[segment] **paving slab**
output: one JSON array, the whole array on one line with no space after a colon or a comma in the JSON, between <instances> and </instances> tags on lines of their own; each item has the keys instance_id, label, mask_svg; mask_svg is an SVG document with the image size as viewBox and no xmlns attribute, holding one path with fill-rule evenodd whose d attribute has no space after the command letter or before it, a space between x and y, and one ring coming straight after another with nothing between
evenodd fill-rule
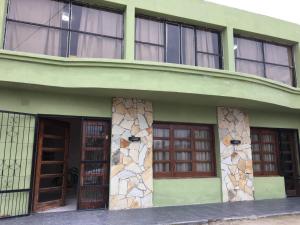
<instances>
[{"instance_id":1,"label":"paving slab","mask_svg":"<svg viewBox=\"0 0 300 225\"><path fill-rule=\"evenodd\" d=\"M208 222L215 221L258 218L283 215L289 215L300 214L300 198L289 198L285 199L267 200L229 203L222 203L198 205L177 206L167 207L159 207L143 209L137 209L113 211L101 210L76 211L68 212L45 213L33 214L29 216L5 219L0 219L0 225L18 225L22 224L33 225L167 225L186 224L190 225L207 224Z\"/></svg>"}]
</instances>

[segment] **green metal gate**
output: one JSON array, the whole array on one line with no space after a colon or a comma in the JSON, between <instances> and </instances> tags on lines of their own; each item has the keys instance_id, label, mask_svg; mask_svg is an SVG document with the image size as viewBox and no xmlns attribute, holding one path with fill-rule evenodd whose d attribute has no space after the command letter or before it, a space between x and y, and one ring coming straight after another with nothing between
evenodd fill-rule
<instances>
[{"instance_id":1,"label":"green metal gate","mask_svg":"<svg viewBox=\"0 0 300 225\"><path fill-rule=\"evenodd\" d=\"M29 114L12 112L0 111L0 218L4 218L25 215L30 213L32 174L32 168L35 131L36 116Z\"/></svg>"}]
</instances>

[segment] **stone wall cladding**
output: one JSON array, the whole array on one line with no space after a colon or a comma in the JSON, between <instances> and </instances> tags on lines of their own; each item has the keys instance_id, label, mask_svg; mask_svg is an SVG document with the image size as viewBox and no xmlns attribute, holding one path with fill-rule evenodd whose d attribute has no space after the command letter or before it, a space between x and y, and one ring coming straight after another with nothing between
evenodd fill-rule
<instances>
[{"instance_id":1,"label":"stone wall cladding","mask_svg":"<svg viewBox=\"0 0 300 225\"><path fill-rule=\"evenodd\" d=\"M112 115L112 127L111 150L111 163L109 208L114 210L119 209L141 208L152 207L153 180L152 163L152 130L153 118L152 103L148 101L128 98L113 98ZM128 138L133 135L141 138L141 142L129 142Z\"/></svg>"},{"instance_id":2,"label":"stone wall cladding","mask_svg":"<svg viewBox=\"0 0 300 225\"><path fill-rule=\"evenodd\" d=\"M253 194L254 190L253 185L253 175L252 156L251 147L250 130L249 119L247 114L238 109L225 107L218 107L218 125L220 144L221 168L222 184L223 202L243 201L248 200L254 200ZM231 145L231 140L241 140L241 145Z\"/></svg>"}]
</instances>

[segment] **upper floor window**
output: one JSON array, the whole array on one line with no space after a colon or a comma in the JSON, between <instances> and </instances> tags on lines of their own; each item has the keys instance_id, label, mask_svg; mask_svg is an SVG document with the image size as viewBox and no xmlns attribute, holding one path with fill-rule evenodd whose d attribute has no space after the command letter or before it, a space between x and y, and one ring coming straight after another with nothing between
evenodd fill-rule
<instances>
[{"instance_id":1,"label":"upper floor window","mask_svg":"<svg viewBox=\"0 0 300 225\"><path fill-rule=\"evenodd\" d=\"M68 1L44 0L10 0L9 5L6 23L6 31L4 48L9 50L35 53L49 55L66 57L70 56L92 58L122 58L123 28L123 15L120 13L93 8Z\"/></svg>"},{"instance_id":2,"label":"upper floor window","mask_svg":"<svg viewBox=\"0 0 300 225\"><path fill-rule=\"evenodd\" d=\"M143 60L191 65L213 68L222 68L222 59L220 34L218 32L214 31L203 30L195 27L181 24L142 18L136 18L136 33L135 58L138 60Z\"/></svg>"},{"instance_id":3,"label":"upper floor window","mask_svg":"<svg viewBox=\"0 0 300 225\"><path fill-rule=\"evenodd\" d=\"M244 38L239 37L235 37L235 45L236 71L246 73L253 74L271 79L290 85L295 85L294 76L294 68L292 52L292 48L289 46L274 44L263 41Z\"/></svg>"},{"instance_id":4,"label":"upper floor window","mask_svg":"<svg viewBox=\"0 0 300 225\"><path fill-rule=\"evenodd\" d=\"M199 177L214 176L215 174L214 148L213 127L206 125L192 125L170 124L154 124L153 139L153 168L155 177Z\"/></svg>"}]
</instances>

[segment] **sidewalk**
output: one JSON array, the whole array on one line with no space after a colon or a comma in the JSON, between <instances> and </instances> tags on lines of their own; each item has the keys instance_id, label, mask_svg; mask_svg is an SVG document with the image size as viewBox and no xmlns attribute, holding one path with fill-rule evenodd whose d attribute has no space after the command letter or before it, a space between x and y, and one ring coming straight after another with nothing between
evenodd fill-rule
<instances>
[{"instance_id":1,"label":"sidewalk","mask_svg":"<svg viewBox=\"0 0 300 225\"><path fill-rule=\"evenodd\" d=\"M52 213L47 213L35 214L30 216L7 219L0 220L0 225L17 225L21 224L34 225L114 225L136 225L173 224L190 224L188 225L204 224L210 221L237 219L257 218L264 217L281 215L300 214L300 198L287 198L289 199L253 201L246 202L226 203L182 206L166 207L143 209L139 209L116 211L107 211L99 210Z\"/></svg>"}]
</instances>

